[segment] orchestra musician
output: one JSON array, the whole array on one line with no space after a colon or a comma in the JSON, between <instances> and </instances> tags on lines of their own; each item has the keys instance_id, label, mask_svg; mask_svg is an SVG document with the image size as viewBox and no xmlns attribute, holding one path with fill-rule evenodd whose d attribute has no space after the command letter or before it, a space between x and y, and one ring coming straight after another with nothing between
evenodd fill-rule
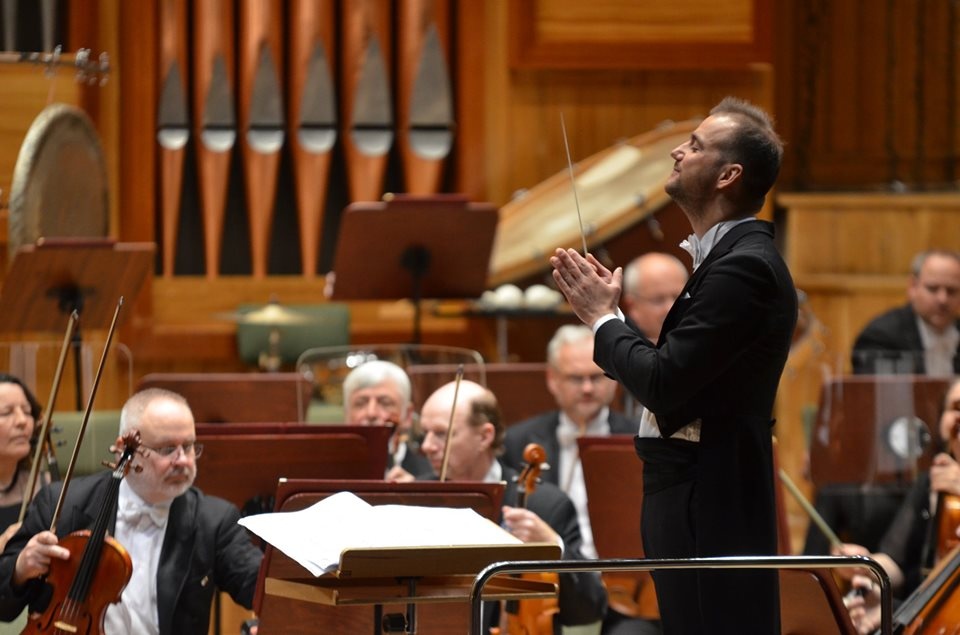
<instances>
[{"instance_id":1,"label":"orchestra musician","mask_svg":"<svg viewBox=\"0 0 960 635\"><path fill-rule=\"evenodd\" d=\"M351 425L395 425L396 429L390 440L388 469L385 478L391 481L404 482L413 481L417 475L433 473L429 461L425 458L412 438L414 411L410 379L404 370L394 363L384 360L370 360L353 369L346 377L343 384L343 397L346 422Z\"/></svg>"},{"instance_id":2,"label":"orchestra musician","mask_svg":"<svg viewBox=\"0 0 960 635\"><path fill-rule=\"evenodd\" d=\"M561 545L563 559L585 559L580 551L582 542L576 511L568 496L550 483L541 483L528 498L526 508L517 507L519 497L516 471L502 464L497 458L503 448L504 426L497 401L493 393L477 383L464 380L445 384L430 395L421 409L421 423L425 436L421 445L438 476L442 474L444 452L448 452L446 480L459 481L506 482L501 524L523 542L547 542ZM589 573L564 573L559 576L558 612L553 621L557 633L562 626L593 624L603 619L607 605L606 593L598 574ZM496 623L493 616L485 612L485 627Z\"/></svg>"},{"instance_id":3,"label":"orchestra musician","mask_svg":"<svg viewBox=\"0 0 960 635\"><path fill-rule=\"evenodd\" d=\"M635 447L644 464L642 532L645 554L652 559L744 555L768 555L777 553L771 428L774 399L787 357L797 317L797 295L789 272L774 243L773 226L756 218L778 174L784 148L766 113L747 102L729 97L720 102L685 142L670 152L675 164L664 189L686 215L694 232L682 245L694 256L693 273L668 314L657 344L643 337L618 309L623 283L621 268L610 271L592 255L559 248L551 259L553 277L582 322L594 329L596 363L646 406ZM653 574L664 633L779 633L779 592L776 572L714 571L661 571Z\"/></svg>"},{"instance_id":4,"label":"orchestra musician","mask_svg":"<svg viewBox=\"0 0 960 635\"><path fill-rule=\"evenodd\" d=\"M29 389L19 378L8 374L0 374L0 528L4 529L0 537L0 551L19 528L19 515L30 474L31 455L37 441L38 428L41 406Z\"/></svg>"},{"instance_id":5,"label":"orchestra musician","mask_svg":"<svg viewBox=\"0 0 960 635\"><path fill-rule=\"evenodd\" d=\"M932 567L939 542L952 538L957 526L944 527L944 531L938 531L938 501L948 496L960 496L960 464L956 459L960 444L960 379L955 379L947 390L938 429L940 437L947 445L948 451L937 453L928 472L919 476L905 498L880 543L879 551L872 553L862 545L845 543L833 549L834 555L868 555L881 564L889 576L895 596L902 598L910 594L926 577L927 569ZM852 572L846 572L846 578L852 578Z\"/></svg>"},{"instance_id":6,"label":"orchestra musician","mask_svg":"<svg viewBox=\"0 0 960 635\"><path fill-rule=\"evenodd\" d=\"M125 434L139 430L141 443L135 460L142 470L131 469L119 485L119 498L109 532L128 551L134 570L119 603L108 606L103 631L109 634L207 634L214 589L226 591L240 604L250 609L262 555L239 523L239 510L225 500L205 495L193 485L202 448L197 442L193 415L184 397L162 389L147 389L132 396L121 410L119 447ZM42 577L72 555L57 540L74 531L88 529L111 478L110 470L98 474L76 478L69 485L55 534L49 530L62 482L41 489L20 527L0 557L0 619L11 621L27 606L39 612L50 591Z\"/></svg>"}]
</instances>

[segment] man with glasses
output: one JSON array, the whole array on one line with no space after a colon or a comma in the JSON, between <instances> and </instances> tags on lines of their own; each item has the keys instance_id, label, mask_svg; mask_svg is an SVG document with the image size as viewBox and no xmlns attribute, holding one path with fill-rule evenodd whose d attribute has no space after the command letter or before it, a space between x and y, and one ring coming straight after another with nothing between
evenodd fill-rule
<instances>
[{"instance_id":1,"label":"man with glasses","mask_svg":"<svg viewBox=\"0 0 960 635\"><path fill-rule=\"evenodd\" d=\"M564 325L557 330L547 346L546 383L558 406L557 410L543 413L509 427L506 432L504 461L515 469L522 469L524 448L531 442L544 446L551 469L542 473L543 480L558 486L572 499L577 509L583 540L582 551L586 557L596 558L587 506L587 500L576 440L579 436L606 436L610 434L636 434L639 423L609 409L617 388L616 382L605 376L593 360L593 333L588 327L581 325Z\"/></svg>"},{"instance_id":2,"label":"man with glasses","mask_svg":"<svg viewBox=\"0 0 960 635\"><path fill-rule=\"evenodd\" d=\"M197 443L193 414L182 396L160 389L147 389L132 396L121 410L120 435L113 450L122 450L124 436L138 430L141 442L131 469L120 483L115 515L109 532L129 553L134 569L118 603L107 607L103 631L107 633L207 633L214 589L226 590L238 603L250 609L262 555L238 523L239 510L225 500L205 495L193 486L202 445ZM62 485L56 483L39 492L21 527L0 556L0 619L13 620L29 603L32 612L43 610L42 603L48 601L46 578L52 562L70 559L70 552L58 544L58 538L78 530L89 529L111 484L111 470L71 480L54 534L49 529Z\"/></svg>"}]
</instances>

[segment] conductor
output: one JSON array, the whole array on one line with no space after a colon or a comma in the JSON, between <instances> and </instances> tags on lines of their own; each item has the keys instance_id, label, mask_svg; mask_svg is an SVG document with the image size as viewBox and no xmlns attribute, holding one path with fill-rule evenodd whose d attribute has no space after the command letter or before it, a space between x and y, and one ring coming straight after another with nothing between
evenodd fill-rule
<instances>
[{"instance_id":1,"label":"conductor","mask_svg":"<svg viewBox=\"0 0 960 635\"><path fill-rule=\"evenodd\" d=\"M595 362L646 407L635 444L638 456L644 461L643 542L648 558L676 558L775 554L777 548L771 442L772 407L797 317L797 296L789 271L774 246L772 225L754 218L778 175L783 147L766 112L744 101L729 97L721 101L685 142L670 152L675 164L664 188L687 216L694 232L684 244L693 256L693 273L666 318L658 345L643 337L618 309L622 286L622 269L608 270L591 255L558 249L551 260L554 278L579 318L595 331ZM779 598L776 571L714 570L654 572L664 633L779 633Z\"/></svg>"}]
</instances>

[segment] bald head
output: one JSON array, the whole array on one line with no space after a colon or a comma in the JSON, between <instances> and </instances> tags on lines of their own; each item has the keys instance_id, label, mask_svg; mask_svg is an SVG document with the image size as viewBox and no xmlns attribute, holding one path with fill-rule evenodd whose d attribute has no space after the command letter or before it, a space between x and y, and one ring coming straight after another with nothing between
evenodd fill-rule
<instances>
[{"instance_id":1,"label":"bald head","mask_svg":"<svg viewBox=\"0 0 960 635\"><path fill-rule=\"evenodd\" d=\"M629 263L624 273L624 296L627 313L649 340L657 342L664 319L687 281L688 273L683 263L673 255L659 252L650 252L635 259Z\"/></svg>"},{"instance_id":2,"label":"bald head","mask_svg":"<svg viewBox=\"0 0 960 635\"><path fill-rule=\"evenodd\" d=\"M444 448L449 442L450 446L447 468L447 480L483 480L492 462L502 446L504 430L496 398L488 389L472 381L462 380L458 389L455 382L448 383L438 389L427 398L421 410L421 426L425 435L421 448L438 474L441 470ZM456 398L452 429L450 423L456 393Z\"/></svg>"}]
</instances>

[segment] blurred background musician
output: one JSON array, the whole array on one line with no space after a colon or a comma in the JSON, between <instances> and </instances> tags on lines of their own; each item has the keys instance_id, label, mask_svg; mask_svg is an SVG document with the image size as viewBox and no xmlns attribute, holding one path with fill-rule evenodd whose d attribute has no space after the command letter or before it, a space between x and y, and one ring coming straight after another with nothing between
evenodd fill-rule
<instances>
[{"instance_id":1,"label":"blurred background musician","mask_svg":"<svg viewBox=\"0 0 960 635\"><path fill-rule=\"evenodd\" d=\"M908 303L877 316L858 335L853 345L852 362L856 374L919 374L942 377L960 374L960 358L957 353L960 341L960 253L950 250L932 250L919 253L913 259L907 289Z\"/></svg>"},{"instance_id":2,"label":"blurred background musician","mask_svg":"<svg viewBox=\"0 0 960 635\"><path fill-rule=\"evenodd\" d=\"M404 370L394 363L383 360L372 360L362 364L349 373L343 382L343 397L346 423L353 425L395 425L396 429L390 441L386 479L394 481L412 481L417 475L433 473L430 463L422 454L414 434L414 412L410 379Z\"/></svg>"},{"instance_id":3,"label":"blurred background musician","mask_svg":"<svg viewBox=\"0 0 960 635\"><path fill-rule=\"evenodd\" d=\"M8 374L0 374L0 528L4 529L0 537L0 551L19 528L19 514L29 479L31 457L38 432L37 424L41 413L41 406L29 389L19 378Z\"/></svg>"},{"instance_id":4,"label":"blurred background musician","mask_svg":"<svg viewBox=\"0 0 960 635\"><path fill-rule=\"evenodd\" d=\"M624 269L624 297L625 313L630 317L644 336L653 343L657 343L663 323L669 310L682 291L689 275L686 266L674 255L662 252L649 252L632 260Z\"/></svg>"},{"instance_id":5,"label":"blurred background musician","mask_svg":"<svg viewBox=\"0 0 960 635\"><path fill-rule=\"evenodd\" d=\"M425 435L421 446L437 474L441 473L445 445L450 442L447 460L446 481L506 482L501 524L523 542L548 542L560 544L564 560L585 559L581 551L582 540L575 507L564 493L549 483L540 484L526 501L526 508L518 507L518 473L496 459L502 450L504 431L498 403L493 393L475 382L462 380L458 388L454 382L443 385L428 397L421 410L421 425ZM554 631L560 633L560 627L596 623L603 619L607 607L606 594L598 574L589 573L566 573L559 576L558 612L554 620ZM496 623L491 615L486 624L487 628Z\"/></svg>"}]
</instances>

